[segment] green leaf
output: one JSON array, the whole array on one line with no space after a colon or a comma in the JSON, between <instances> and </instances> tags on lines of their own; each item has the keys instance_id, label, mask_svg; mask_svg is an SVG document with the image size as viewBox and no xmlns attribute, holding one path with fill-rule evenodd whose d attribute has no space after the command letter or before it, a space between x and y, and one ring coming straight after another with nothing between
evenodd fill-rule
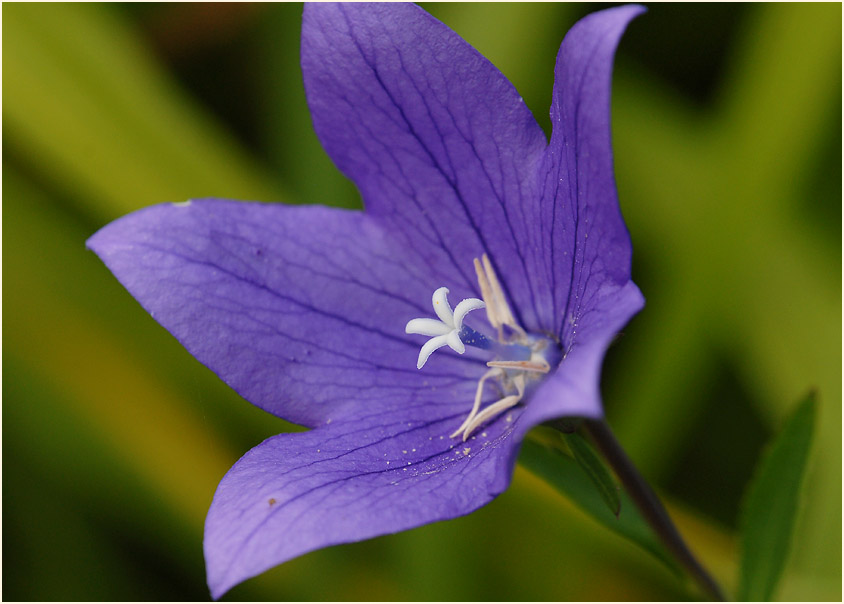
<instances>
[{"instance_id":1,"label":"green leaf","mask_svg":"<svg viewBox=\"0 0 844 604\"><path fill-rule=\"evenodd\" d=\"M575 458L597 489L601 497L613 514L618 517L621 505L619 489L605 465L587 442L577 433L565 434L561 435Z\"/></svg>"},{"instance_id":2,"label":"green leaf","mask_svg":"<svg viewBox=\"0 0 844 604\"><path fill-rule=\"evenodd\" d=\"M738 599L746 601L766 601L772 598L786 562L798 508L800 492L804 477L814 428L816 412L816 393L810 393L794 412L757 467L756 474L746 493L741 520L742 550Z\"/></svg>"},{"instance_id":3,"label":"green leaf","mask_svg":"<svg viewBox=\"0 0 844 604\"><path fill-rule=\"evenodd\" d=\"M527 438L523 443L519 461L526 469L543 479L550 485L567 497L583 511L608 528L629 540L654 556L675 573L680 574L679 569L626 494L620 493L620 507L618 517L609 509L587 472L579 463L559 450Z\"/></svg>"}]
</instances>

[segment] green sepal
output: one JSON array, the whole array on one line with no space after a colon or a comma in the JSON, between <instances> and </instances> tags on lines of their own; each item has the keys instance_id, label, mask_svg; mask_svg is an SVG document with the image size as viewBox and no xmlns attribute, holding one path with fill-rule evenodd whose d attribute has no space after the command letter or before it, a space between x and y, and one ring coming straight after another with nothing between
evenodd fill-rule
<instances>
[{"instance_id":1,"label":"green sepal","mask_svg":"<svg viewBox=\"0 0 844 604\"><path fill-rule=\"evenodd\" d=\"M565 496L580 509L606 527L632 542L651 554L679 576L682 574L679 568L667 552L626 494L622 492L618 493L620 501L619 514L615 515L607 505L592 479L580 463L556 447L528 438L523 442L519 462L528 470L544 480L551 486Z\"/></svg>"},{"instance_id":2,"label":"green sepal","mask_svg":"<svg viewBox=\"0 0 844 604\"><path fill-rule=\"evenodd\" d=\"M621 504L619 489L610 472L602 461L585 439L576 433L562 433L561 436L571 452L575 461L581 466L599 492L600 496L613 514L618 517L620 512Z\"/></svg>"}]
</instances>

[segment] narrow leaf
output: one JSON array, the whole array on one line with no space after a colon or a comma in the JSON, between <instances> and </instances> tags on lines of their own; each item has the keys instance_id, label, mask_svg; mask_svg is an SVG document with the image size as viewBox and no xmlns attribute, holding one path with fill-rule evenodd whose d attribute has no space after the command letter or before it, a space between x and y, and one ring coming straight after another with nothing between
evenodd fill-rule
<instances>
[{"instance_id":1,"label":"narrow leaf","mask_svg":"<svg viewBox=\"0 0 844 604\"><path fill-rule=\"evenodd\" d=\"M543 479L550 485L568 498L583 511L608 528L637 545L665 564L673 572L681 574L678 568L625 493L620 494L620 508L618 517L611 511L596 489L591 478L579 463L559 450L527 438L523 443L519 461L528 470Z\"/></svg>"},{"instance_id":2,"label":"narrow leaf","mask_svg":"<svg viewBox=\"0 0 844 604\"><path fill-rule=\"evenodd\" d=\"M621 505L619 489L605 465L587 442L578 433L564 434L562 436L572 453L576 462L578 462L597 489L601 497L613 514L618 517Z\"/></svg>"},{"instance_id":3,"label":"narrow leaf","mask_svg":"<svg viewBox=\"0 0 844 604\"><path fill-rule=\"evenodd\" d=\"M741 520L742 549L738 599L746 601L766 601L772 598L786 562L798 508L800 491L804 476L814 428L816 411L816 394L810 393L798 406L757 467L756 474L746 493Z\"/></svg>"}]
</instances>

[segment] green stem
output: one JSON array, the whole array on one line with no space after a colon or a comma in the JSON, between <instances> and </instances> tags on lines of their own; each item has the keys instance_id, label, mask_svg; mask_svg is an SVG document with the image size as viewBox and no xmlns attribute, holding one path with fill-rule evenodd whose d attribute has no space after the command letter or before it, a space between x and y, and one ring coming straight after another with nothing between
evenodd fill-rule
<instances>
[{"instance_id":1,"label":"green stem","mask_svg":"<svg viewBox=\"0 0 844 604\"><path fill-rule=\"evenodd\" d=\"M623 486L646 520L667 549L689 573L705 592L715 600L726 601L723 593L717 584L696 559L687 546L658 497L638 471L617 440L606 422L602 420L584 420L582 426L591 439L613 469Z\"/></svg>"}]
</instances>

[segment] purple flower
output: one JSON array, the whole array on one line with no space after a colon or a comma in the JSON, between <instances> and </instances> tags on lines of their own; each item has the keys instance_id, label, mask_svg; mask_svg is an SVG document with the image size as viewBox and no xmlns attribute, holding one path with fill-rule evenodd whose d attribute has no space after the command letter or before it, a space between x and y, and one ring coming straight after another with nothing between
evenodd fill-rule
<instances>
[{"instance_id":1,"label":"purple flower","mask_svg":"<svg viewBox=\"0 0 844 604\"><path fill-rule=\"evenodd\" d=\"M642 295L630 279L631 244L618 207L613 175L609 120L611 69L615 48L627 23L644 9L628 5L595 13L578 22L564 39L557 61L551 113L553 133L549 144L516 90L491 64L452 31L413 4L307 5L302 28L302 70L316 132L336 165L359 186L366 212L205 199L155 206L115 221L87 242L139 302L194 355L255 406L313 430L270 438L247 453L222 479L208 514L204 544L209 586L214 597L270 567L317 548L369 538L467 514L489 502L508 487L521 440L538 423L565 416L602 417L598 375L605 351L615 334L643 305ZM464 300L452 312L446 296Z\"/></svg>"}]
</instances>

